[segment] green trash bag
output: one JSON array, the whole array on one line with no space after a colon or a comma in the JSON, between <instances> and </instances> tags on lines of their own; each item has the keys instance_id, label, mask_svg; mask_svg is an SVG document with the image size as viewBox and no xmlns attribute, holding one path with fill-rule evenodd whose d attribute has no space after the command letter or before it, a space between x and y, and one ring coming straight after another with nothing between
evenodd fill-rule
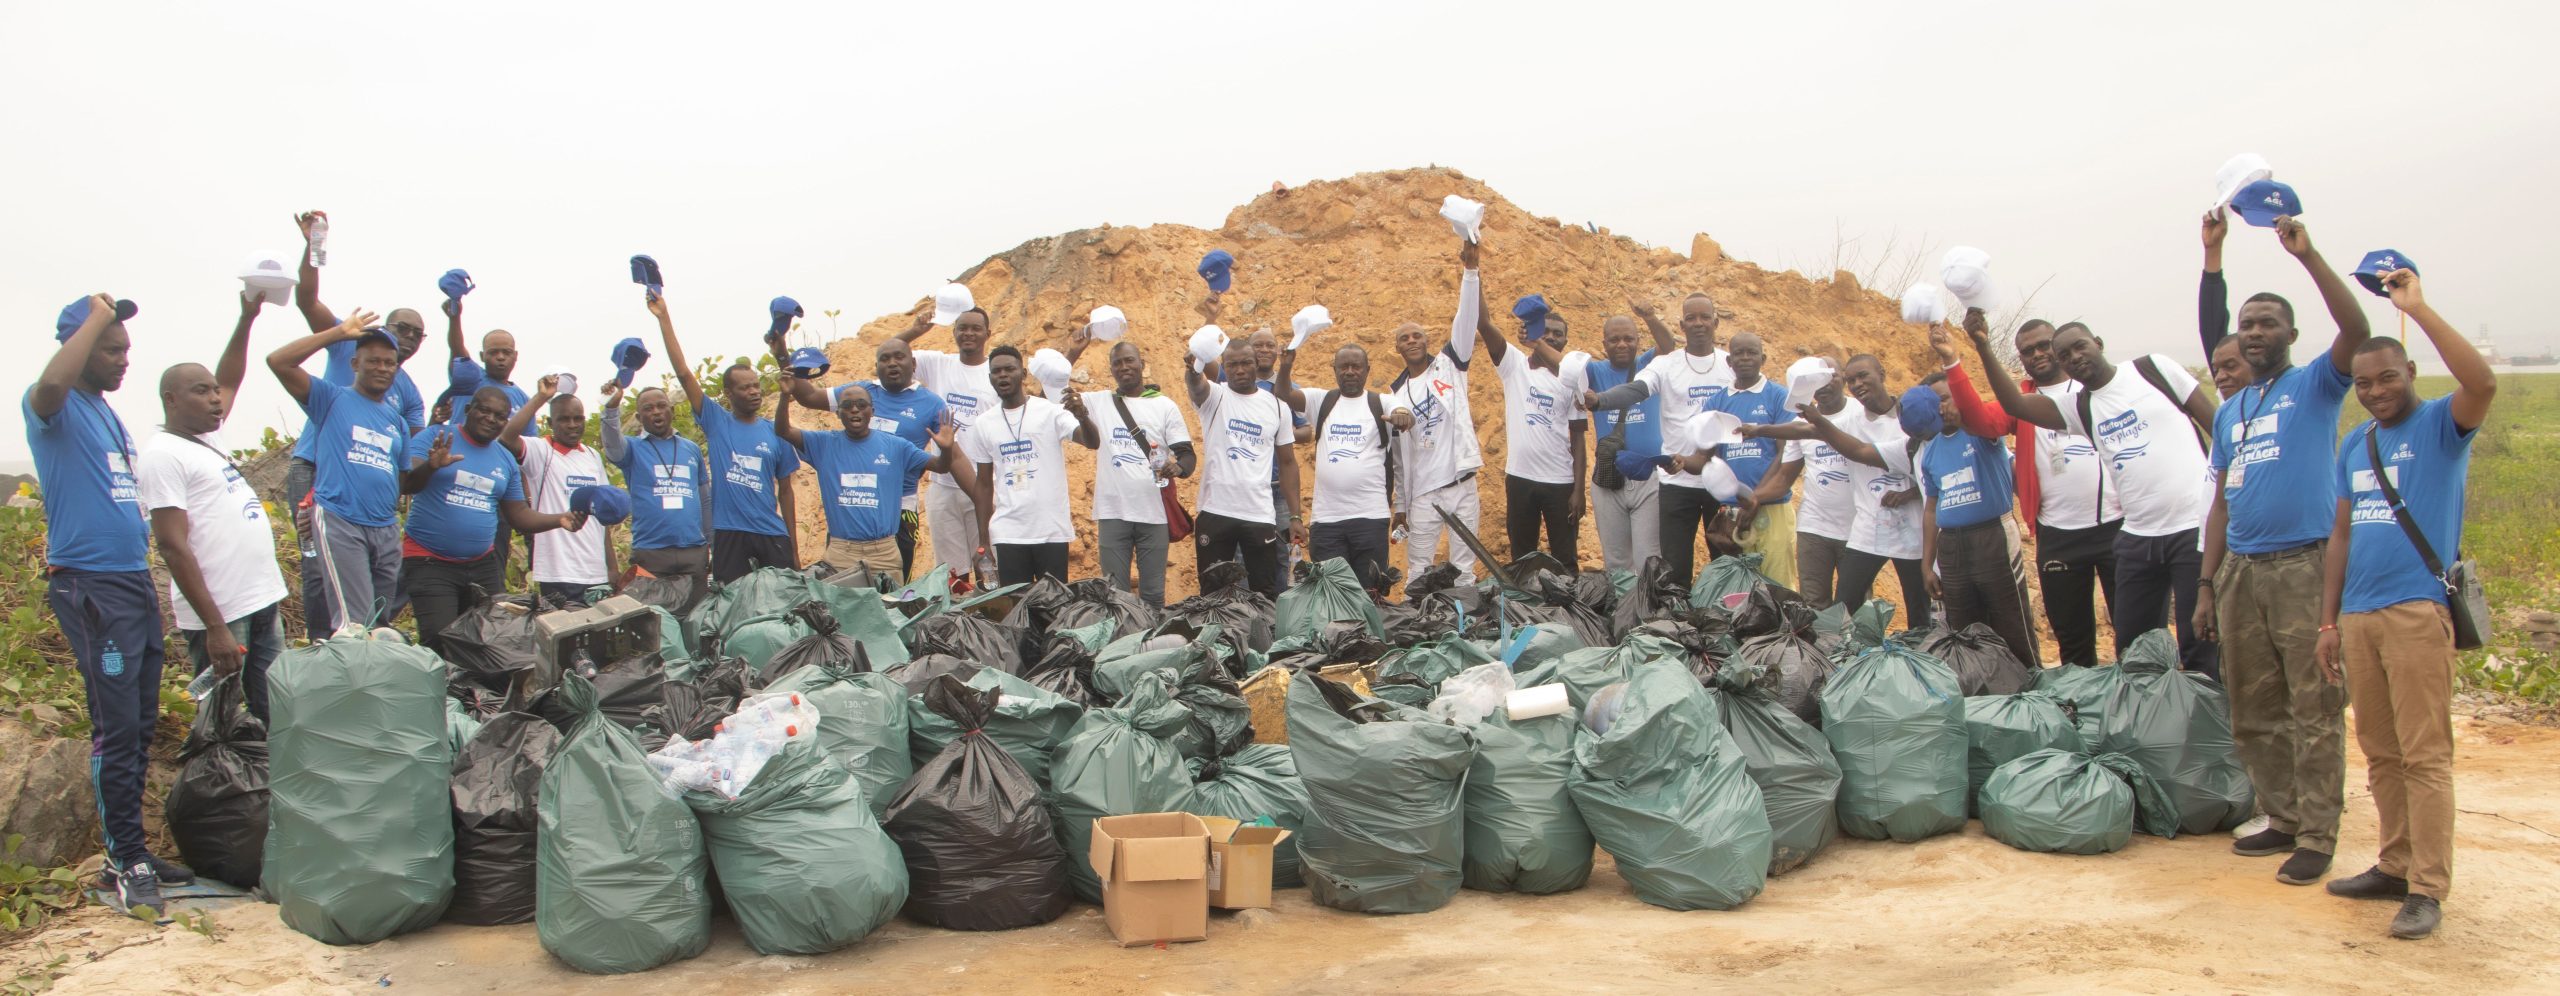
<instances>
[{"instance_id":1,"label":"green trash bag","mask_svg":"<svg viewBox=\"0 0 2560 996\"><path fill-rule=\"evenodd\" d=\"M906 900L908 879L903 856L864 802L862 789L812 736L788 738L734 800L703 791L686 791L684 798L698 818L723 897L750 947L761 954L818 955L851 945L893 917Z\"/></svg>"},{"instance_id":2,"label":"green trash bag","mask_svg":"<svg viewBox=\"0 0 2560 996\"><path fill-rule=\"evenodd\" d=\"M1361 695L1339 684L1304 671L1292 677L1288 695L1289 744L1312 806L1298 851L1313 900L1321 905L1358 913L1427 913L1448 904L1460 886L1464 843L1463 795L1477 742L1469 731L1440 722L1420 711Z\"/></svg>"},{"instance_id":3,"label":"green trash bag","mask_svg":"<svg viewBox=\"0 0 2560 996\"><path fill-rule=\"evenodd\" d=\"M1719 605L1727 595L1746 594L1758 586L1776 583L1760 571L1763 559L1759 553L1715 557L1702 569L1691 590L1691 606Z\"/></svg>"},{"instance_id":4,"label":"green trash bag","mask_svg":"<svg viewBox=\"0 0 2560 996\"><path fill-rule=\"evenodd\" d=\"M1492 661L1496 658L1484 648L1453 633L1445 633L1410 647L1391 650L1376 661L1380 677L1410 674L1424 686L1434 689L1449 678L1471 667Z\"/></svg>"},{"instance_id":5,"label":"green trash bag","mask_svg":"<svg viewBox=\"0 0 2560 996\"><path fill-rule=\"evenodd\" d=\"M263 883L286 925L326 944L367 944L436 924L451 901L454 884L454 831L449 786L454 751L446 726L446 664L435 653L405 643L389 630L341 636L284 653L268 675L271 699L269 829L263 850Z\"/></svg>"},{"instance_id":6,"label":"green trash bag","mask_svg":"<svg viewBox=\"0 0 2560 996\"><path fill-rule=\"evenodd\" d=\"M1975 696L1964 699L1968 742L1968 799L1978 814L1981 789L1992 772L2013 759L2048 748L2074 752L2088 749L2064 704L2050 695L2034 691L2007 695Z\"/></svg>"},{"instance_id":7,"label":"green trash bag","mask_svg":"<svg viewBox=\"0 0 2560 996\"><path fill-rule=\"evenodd\" d=\"M2128 646L2118 667L2122 680L2104 704L2104 727L2095 750L2127 754L2162 787L2177 809L2179 832L2197 834L2226 830L2249 819L2255 804L2251 783L2235 752L2229 724L2229 706L2222 686L2204 675L2177 669L2178 651L2166 629L2143 633Z\"/></svg>"},{"instance_id":8,"label":"green trash bag","mask_svg":"<svg viewBox=\"0 0 2560 996\"><path fill-rule=\"evenodd\" d=\"M2089 854L2110 853L2127 845L2141 810L2173 806L2135 760L2117 752L2092 756L2082 751L2048 748L2022 755L1996 769L1983 785L1981 819L1988 836L2021 850L2049 853Z\"/></svg>"},{"instance_id":9,"label":"green trash bag","mask_svg":"<svg viewBox=\"0 0 2560 996\"><path fill-rule=\"evenodd\" d=\"M1755 897L1764 887L1772 858L1773 834L1761 793L1747 773L1743 753L1718 720L1717 703L1681 663L1654 660L1635 667L1622 687L1585 712L1574 742L1571 797L1600 847L1614 856L1618 872L1641 901L1673 910L1731 909Z\"/></svg>"},{"instance_id":10,"label":"green trash bag","mask_svg":"<svg viewBox=\"0 0 2560 996\"><path fill-rule=\"evenodd\" d=\"M1967 820L1967 739L1964 704L1952 668L1930 656L1895 642L1861 652L1832 675L1819 698L1824 731L1845 775L1838 809L1842 830L1854 837L1909 842L1960 829Z\"/></svg>"},{"instance_id":11,"label":"green trash bag","mask_svg":"<svg viewBox=\"0 0 2560 996\"><path fill-rule=\"evenodd\" d=\"M601 974L637 972L700 954L709 944L710 897L705 887L707 860L694 812L664 790L632 733L601 716L591 684L572 673L553 694L576 719L545 768L539 791L536 926L542 947L576 970Z\"/></svg>"},{"instance_id":12,"label":"green trash bag","mask_svg":"<svg viewBox=\"0 0 2560 996\"><path fill-rule=\"evenodd\" d=\"M1584 708L1591 696L1606 686L1625 681L1636 665L1659 659L1667 659L1684 667L1688 657L1686 649L1671 640L1650 633L1636 632L1616 646L1589 647L1571 651L1532 667L1523 668L1515 666L1516 686L1523 688L1552 683L1566 685L1569 703L1577 710Z\"/></svg>"},{"instance_id":13,"label":"green trash bag","mask_svg":"<svg viewBox=\"0 0 2560 996\"><path fill-rule=\"evenodd\" d=\"M819 663L790 672L763 691L799 693L819 715L816 731L818 746L857 782L875 819L885 814L889 801L913 774L914 762L910 750L910 708L907 688L874 669L866 651L859 645L850 660Z\"/></svg>"},{"instance_id":14,"label":"green trash bag","mask_svg":"<svg viewBox=\"0 0 2560 996\"><path fill-rule=\"evenodd\" d=\"M1185 811L1192 805L1193 782L1180 754L1167 739L1188 725L1189 712L1171 698L1170 672L1139 676L1117 705L1087 710L1054 754L1051 774L1061 841L1068 856L1068 878L1077 895L1088 902L1101 903L1101 883L1093 869L1089 852L1093 820L1106 816Z\"/></svg>"},{"instance_id":15,"label":"green trash bag","mask_svg":"<svg viewBox=\"0 0 2560 996\"><path fill-rule=\"evenodd\" d=\"M2086 745L2094 747L2104 733L2105 704L2122 680L2123 672L2115 665L2092 667L2067 664L2039 670L2031 689L2046 694L2074 709L2076 727Z\"/></svg>"},{"instance_id":16,"label":"green trash bag","mask_svg":"<svg viewBox=\"0 0 2560 996\"><path fill-rule=\"evenodd\" d=\"M1585 885L1593 868L1594 841L1567 789L1572 769L1572 744L1580 717L1570 710L1557 715L1512 721L1498 708L1470 727L1479 747L1468 773L1464 796L1465 841L1462 883L1468 889L1543 895L1571 891Z\"/></svg>"},{"instance_id":17,"label":"green trash bag","mask_svg":"<svg viewBox=\"0 0 2560 996\"><path fill-rule=\"evenodd\" d=\"M1252 741L1251 712L1239 685L1225 669L1219 656L1228 650L1224 629L1215 625L1202 628L1188 643L1147 651L1137 650L1145 641L1118 640L1106 646L1094 668L1093 691L1107 702L1125 696L1137 677L1170 669L1180 677L1173 687L1174 700L1189 712L1189 723L1170 740L1187 760L1227 754Z\"/></svg>"},{"instance_id":18,"label":"green trash bag","mask_svg":"<svg viewBox=\"0 0 2560 996\"><path fill-rule=\"evenodd\" d=\"M876 589L835 585L813 581L811 588L816 598L824 604L836 622L838 631L862 644L875 667L885 669L904 662L911 656L900 634L904 620L889 609Z\"/></svg>"},{"instance_id":19,"label":"green trash bag","mask_svg":"<svg viewBox=\"0 0 2560 996\"><path fill-rule=\"evenodd\" d=\"M482 720L472 715L461 701L448 696L445 700L444 710L446 737L450 751L458 756L466 745L478 734L484 724Z\"/></svg>"},{"instance_id":20,"label":"green trash bag","mask_svg":"<svg viewBox=\"0 0 2560 996\"><path fill-rule=\"evenodd\" d=\"M1488 641L1479 642L1475 645L1492 659L1503 659L1516 672L1531 671L1567 655L1590 647L1572 626L1542 623L1514 628L1508 641L1498 638ZM1657 636L1654 643L1669 644Z\"/></svg>"},{"instance_id":21,"label":"green trash bag","mask_svg":"<svg viewBox=\"0 0 2560 996\"><path fill-rule=\"evenodd\" d=\"M912 764L919 769L941 753L963 733L956 722L928 707L923 696L935 677L949 673L974 690L996 689L1003 693L985 730L992 741L1015 759L1045 793L1050 787L1051 756L1083 713L1083 708L1063 697L992 667L980 667L937 656L918 659L891 675L908 693L908 746Z\"/></svg>"},{"instance_id":22,"label":"green trash bag","mask_svg":"<svg viewBox=\"0 0 2560 996\"><path fill-rule=\"evenodd\" d=\"M1759 788L1772 831L1771 877L1802 865L1838 836L1837 804L1844 775L1827 738L1767 691L1748 664L1728 662L1709 683L1720 705L1722 723L1742 754L1746 773Z\"/></svg>"},{"instance_id":23,"label":"green trash bag","mask_svg":"<svg viewBox=\"0 0 2560 996\"><path fill-rule=\"evenodd\" d=\"M1275 635L1320 632L1327 623L1338 621L1361 622L1373 637L1384 637L1384 625L1380 611L1363 586L1355 571L1342 558L1333 558L1312 565L1307 577L1279 595L1275 604Z\"/></svg>"},{"instance_id":24,"label":"green trash bag","mask_svg":"<svg viewBox=\"0 0 2560 996\"><path fill-rule=\"evenodd\" d=\"M1250 824L1266 820L1290 831L1292 836L1279 842L1273 854L1273 887L1297 888L1303 885L1297 839L1305 831L1312 805L1288 745L1252 743L1226 757L1186 761L1194 779L1194 790L1186 811L1203 816L1219 816Z\"/></svg>"}]
</instances>

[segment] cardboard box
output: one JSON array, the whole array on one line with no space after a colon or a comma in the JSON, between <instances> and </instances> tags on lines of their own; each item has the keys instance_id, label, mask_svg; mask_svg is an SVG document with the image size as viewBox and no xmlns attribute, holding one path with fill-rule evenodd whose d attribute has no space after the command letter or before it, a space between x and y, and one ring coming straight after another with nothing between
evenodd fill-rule
<instances>
[{"instance_id":1,"label":"cardboard box","mask_svg":"<svg viewBox=\"0 0 2560 996\"><path fill-rule=\"evenodd\" d=\"M1102 817L1094 820L1089 855L1102 889L1105 920L1116 939L1124 946L1206 939L1210 839L1208 830L1199 817L1184 813L1158 813Z\"/></svg>"},{"instance_id":2,"label":"cardboard box","mask_svg":"<svg viewBox=\"0 0 2560 996\"><path fill-rule=\"evenodd\" d=\"M1202 817L1211 840L1208 882L1208 906L1223 909L1267 908L1271 903L1274 852L1276 845L1292 836L1289 830L1280 827L1246 826L1239 821L1220 817Z\"/></svg>"}]
</instances>

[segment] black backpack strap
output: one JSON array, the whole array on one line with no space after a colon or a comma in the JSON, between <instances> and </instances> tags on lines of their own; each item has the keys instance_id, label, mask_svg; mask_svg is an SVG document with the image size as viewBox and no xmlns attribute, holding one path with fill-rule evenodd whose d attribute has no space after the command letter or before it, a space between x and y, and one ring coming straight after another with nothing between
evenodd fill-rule
<instances>
[{"instance_id":1,"label":"black backpack strap","mask_svg":"<svg viewBox=\"0 0 2560 996\"><path fill-rule=\"evenodd\" d=\"M2402 501L2383 462L2378 442L2378 425L2368 424L2366 431L2367 450L2372 471L2382 492L2398 523L2419 554L2426 569L2447 587L2448 594L2456 588L2448 578L2443 564Z\"/></svg>"},{"instance_id":2,"label":"black backpack strap","mask_svg":"<svg viewBox=\"0 0 2560 996\"><path fill-rule=\"evenodd\" d=\"M2147 354L2134 359L2135 368L2151 386L2170 401L2172 405L2184 413L2184 398L2176 394L2163 375L2151 355ZM2200 445L2210 454L2212 447L2203 430L2195 426L2192 419L2188 419L2191 429Z\"/></svg>"},{"instance_id":3,"label":"black backpack strap","mask_svg":"<svg viewBox=\"0 0 2560 996\"><path fill-rule=\"evenodd\" d=\"M1383 406L1376 391L1365 392L1384 458L1384 491L1392 508L1395 494L1394 485L1396 478L1396 462L1394 448L1390 443L1388 426L1384 419Z\"/></svg>"}]
</instances>

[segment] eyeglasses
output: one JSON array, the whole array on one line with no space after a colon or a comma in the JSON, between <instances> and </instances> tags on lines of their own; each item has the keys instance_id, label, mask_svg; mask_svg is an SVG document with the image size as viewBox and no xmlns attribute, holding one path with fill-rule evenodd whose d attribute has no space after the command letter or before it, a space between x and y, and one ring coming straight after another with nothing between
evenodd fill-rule
<instances>
[{"instance_id":1,"label":"eyeglasses","mask_svg":"<svg viewBox=\"0 0 2560 996\"><path fill-rule=\"evenodd\" d=\"M390 323L384 327L394 335L412 335L423 334L425 328L421 325L405 323Z\"/></svg>"}]
</instances>

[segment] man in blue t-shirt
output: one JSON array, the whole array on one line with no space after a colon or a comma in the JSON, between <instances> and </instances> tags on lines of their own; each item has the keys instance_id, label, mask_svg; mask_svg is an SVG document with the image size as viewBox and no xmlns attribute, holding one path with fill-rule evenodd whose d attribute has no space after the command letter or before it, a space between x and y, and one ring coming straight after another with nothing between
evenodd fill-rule
<instances>
[{"instance_id":1,"label":"man in blue t-shirt","mask_svg":"<svg viewBox=\"0 0 2560 996\"><path fill-rule=\"evenodd\" d=\"M658 322L670 365L684 390L705 438L712 509L711 578L724 584L765 565L798 570L794 493L787 480L801 466L795 451L777 436L773 421L759 416L763 399L761 379L755 368L740 361L722 372L722 399L715 403L703 390L678 341L664 292L649 299L646 306Z\"/></svg>"},{"instance_id":2,"label":"man in blue t-shirt","mask_svg":"<svg viewBox=\"0 0 2560 996\"><path fill-rule=\"evenodd\" d=\"M2325 487L2337 450L2337 429L2354 353L2371 335L2370 325L2348 285L2317 251L2301 221L2279 218L2276 235L2311 276L2338 330L2324 355L2297 367L2290 354L2298 336L2291 303L2269 292L2252 295L2240 308L2234 340L2251 381L2215 412L2209 465L2217 483L2206 520L2194 630L2219 644L2235 745L2268 828L2238 839L2232 849L2243 856L2289 855L2275 877L2285 884L2308 885L2325 876L2335 849L2344 791L2344 688L2323 679L2314 658L2318 608L2300 595L2316 586L2327 534ZM2217 239L2208 228L2209 257Z\"/></svg>"},{"instance_id":3,"label":"man in blue t-shirt","mask_svg":"<svg viewBox=\"0 0 2560 996\"><path fill-rule=\"evenodd\" d=\"M1662 452L1659 399L1650 395L1626 409L1590 411L1591 433L1595 439L1589 503L1607 571L1634 572L1659 552L1659 516L1656 506L1660 484L1657 461ZM1644 349L1635 320L1619 314L1602 323L1602 357L1567 358L1561 373L1567 389L1577 395L1603 392L1627 383L1669 346L1667 332L1657 336L1657 349Z\"/></svg>"},{"instance_id":4,"label":"man in blue t-shirt","mask_svg":"<svg viewBox=\"0 0 2560 996\"><path fill-rule=\"evenodd\" d=\"M1791 488L1802 463L1784 464L1779 460L1786 441L1775 438L1748 438L1721 446L1719 454L1757 505L1747 521L1736 527L1736 538L1746 551L1762 556L1761 572L1784 587L1796 588L1795 519ZM1707 401L1703 408L1735 415L1745 425L1775 425L1797 420L1795 414L1784 407L1787 387L1763 375L1765 344L1755 333L1736 333L1725 345L1735 385L1722 390ZM1745 512L1736 501L1736 516Z\"/></svg>"},{"instance_id":5,"label":"man in blue t-shirt","mask_svg":"<svg viewBox=\"0 0 2560 996\"><path fill-rule=\"evenodd\" d=\"M926 471L947 472L951 462L952 430L947 425L927 440L935 446L932 454L896 432L878 430L872 393L864 385L847 385L834 390L842 430L835 432L803 431L789 422L792 392L783 393L777 404L775 434L798 449L815 472L827 522L828 542L819 563L830 571L865 570L875 578L886 577L904 585L906 573L896 541L903 517L897 496L913 492L918 478Z\"/></svg>"},{"instance_id":6,"label":"man in blue t-shirt","mask_svg":"<svg viewBox=\"0 0 2560 996\"><path fill-rule=\"evenodd\" d=\"M401 587L416 616L419 644L438 650L440 633L465 609L505 590L504 564L494 541L500 522L529 534L583 526L574 514L537 514L526 501L522 471L516 458L497 441L507 419L508 398L497 386L484 386L465 404L462 428L441 424L409 439L400 489L412 497L403 549Z\"/></svg>"},{"instance_id":7,"label":"man in blue t-shirt","mask_svg":"<svg viewBox=\"0 0 2560 996\"><path fill-rule=\"evenodd\" d=\"M76 660L91 718L92 776L107 856L108 893L118 910L161 905L160 886L193 882L192 872L147 852L142 817L144 782L159 698L165 636L148 558L149 532L134 467L140 453L103 394L119 389L129 366L130 338L124 322L135 313L132 305L101 293L66 306L56 324L57 350L22 397L22 415L41 487L46 523L47 604Z\"/></svg>"},{"instance_id":8,"label":"man in blue t-shirt","mask_svg":"<svg viewBox=\"0 0 2560 996\"><path fill-rule=\"evenodd\" d=\"M873 398L872 428L898 436L921 449L930 446L935 430L944 422L945 401L942 395L919 385L915 380L916 360L908 340L890 336L875 348L875 380L858 382ZM896 541L902 574L911 574L921 514L919 478L910 475L900 496ZM788 378L784 382L796 402L811 409L833 410L837 392L826 391L810 379ZM1072 361L1076 351L1071 347L1068 354Z\"/></svg>"},{"instance_id":9,"label":"man in blue t-shirt","mask_svg":"<svg viewBox=\"0 0 2560 996\"><path fill-rule=\"evenodd\" d=\"M315 551L328 597L327 614L305 629L325 637L347 627L368 628L388 622L397 592L402 548L398 517L399 479L408 449L409 428L390 392L398 369L398 348L391 334L373 326L376 315L360 310L339 325L289 343L269 355L266 364L311 419L307 433L315 444L311 523ZM311 356L338 342L353 343L354 386L344 387L310 376L300 365Z\"/></svg>"},{"instance_id":10,"label":"man in blue t-shirt","mask_svg":"<svg viewBox=\"0 0 2560 996\"><path fill-rule=\"evenodd\" d=\"M2328 891L2342 897L2392 899L2403 903L2390 928L2392 936L2413 940L2433 933L2450 886L2454 821L2450 700L2456 669L2455 624L2448 606L2448 587L2408 534L2413 523L2435 560L2448 568L2459 559L2469 450L2496 393L2496 378L2478 350L2425 302L2415 270L2399 269L2382 277L2392 302L2422 328L2458 386L2451 396L2424 401L2415 393L2415 367L2397 340L2375 337L2359 347L2351 363L2354 390L2373 419L2348 432L2333 467L2334 521L2324 554L2319 630L2315 654L2328 682L2343 682L2356 707L2355 728L2379 822L2379 863L2362 874L2328 883Z\"/></svg>"},{"instance_id":11,"label":"man in blue t-shirt","mask_svg":"<svg viewBox=\"0 0 2560 996\"><path fill-rule=\"evenodd\" d=\"M652 577L691 579L692 591L682 606L687 610L700 598L709 575L709 507L703 489L709 477L700 445L674 432L672 399L661 387L642 387L635 392L639 437L627 436L621 428L623 386L610 378L603 386L601 445L603 457L621 470L632 501L631 528L632 564Z\"/></svg>"},{"instance_id":12,"label":"man in blue t-shirt","mask_svg":"<svg viewBox=\"0 0 2560 996\"><path fill-rule=\"evenodd\" d=\"M1957 630L1978 621L1994 630L2028 674L2040 668L2041 653L2030 619L2026 569L2015 525L2009 514L2015 503L2013 464L2005 437L1979 435L1963 430L1945 370L1925 378L1924 386L1905 393L1905 425L1917 419L1929 432L1911 432L1913 439L1924 439L1912 461L1922 492L1923 575L1931 596L1944 607L1946 627ZM1931 328L1931 341L1941 363L1951 370L1962 362L1955 338L1943 323Z\"/></svg>"}]
</instances>

